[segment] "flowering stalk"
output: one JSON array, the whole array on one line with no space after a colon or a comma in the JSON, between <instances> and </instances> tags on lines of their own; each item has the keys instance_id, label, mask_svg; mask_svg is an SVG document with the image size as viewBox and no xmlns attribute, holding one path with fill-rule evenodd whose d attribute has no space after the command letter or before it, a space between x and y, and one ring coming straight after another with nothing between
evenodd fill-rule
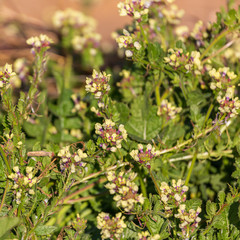
<instances>
[{"instance_id":1,"label":"flowering stalk","mask_svg":"<svg viewBox=\"0 0 240 240\"><path fill-rule=\"evenodd\" d=\"M193 168L197 158L197 150L196 150L193 156L193 157L190 168L189 168L187 176L185 181L185 185L187 186L189 182Z\"/></svg>"}]
</instances>

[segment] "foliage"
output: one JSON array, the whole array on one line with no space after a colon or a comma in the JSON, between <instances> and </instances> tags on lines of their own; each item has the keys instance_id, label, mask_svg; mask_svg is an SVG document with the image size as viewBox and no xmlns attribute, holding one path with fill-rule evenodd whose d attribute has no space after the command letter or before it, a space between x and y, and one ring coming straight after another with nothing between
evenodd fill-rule
<instances>
[{"instance_id":1,"label":"foliage","mask_svg":"<svg viewBox=\"0 0 240 240\"><path fill-rule=\"evenodd\" d=\"M238 239L240 234L240 188L240 147L239 114L240 110L239 89L239 47L240 11L232 8L233 2L229 0L228 9L217 13L217 21L206 26L199 20L191 32L184 26L179 25L183 13L169 0L130 1L126 0L118 4L120 15L132 17L132 24L114 34L122 59L121 68L103 69L103 57L99 43L100 37L95 31L95 21L74 10L58 11L52 20L60 41L54 45L53 41L45 35L28 39L34 59L32 64L23 59L17 59L13 65L6 64L0 71L1 112L0 179L0 220L1 226L0 239L179 239ZM46 91L47 81L50 77L56 80L57 98L51 98ZM65 61L63 65L48 55L50 49L63 55ZM79 76L87 75L85 84L78 83ZM16 85L20 80L21 86Z\"/></svg>"}]
</instances>

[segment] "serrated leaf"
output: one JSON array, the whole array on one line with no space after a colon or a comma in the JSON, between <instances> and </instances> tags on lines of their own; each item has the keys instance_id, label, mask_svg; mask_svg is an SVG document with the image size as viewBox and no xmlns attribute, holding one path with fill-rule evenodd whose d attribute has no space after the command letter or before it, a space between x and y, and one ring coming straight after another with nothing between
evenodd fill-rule
<instances>
[{"instance_id":1,"label":"serrated leaf","mask_svg":"<svg viewBox=\"0 0 240 240\"><path fill-rule=\"evenodd\" d=\"M158 215L153 215L151 219L151 217L148 217L148 223L147 227L150 228L150 232L152 232L154 234L159 234L163 224L164 224L164 219L162 218Z\"/></svg>"},{"instance_id":2,"label":"serrated leaf","mask_svg":"<svg viewBox=\"0 0 240 240\"><path fill-rule=\"evenodd\" d=\"M37 236L42 236L52 234L57 228L56 226L40 225L41 226L37 226L35 230L36 231L34 231Z\"/></svg>"},{"instance_id":3,"label":"serrated leaf","mask_svg":"<svg viewBox=\"0 0 240 240\"><path fill-rule=\"evenodd\" d=\"M131 222L130 221L127 225L127 228L125 228L124 232L123 236L124 234L124 238L120 238L123 239L127 239L125 240L130 239L135 240L135 239L137 240L138 239L138 235L136 226Z\"/></svg>"},{"instance_id":4,"label":"serrated leaf","mask_svg":"<svg viewBox=\"0 0 240 240\"><path fill-rule=\"evenodd\" d=\"M192 209L197 210L198 207L201 207L202 201L199 199L189 199L191 200L187 200L186 203L185 201L186 207L188 210Z\"/></svg>"},{"instance_id":5,"label":"serrated leaf","mask_svg":"<svg viewBox=\"0 0 240 240\"><path fill-rule=\"evenodd\" d=\"M214 217L212 224L215 228L219 229L223 229L228 227L228 213L226 209L225 210L221 212L222 213Z\"/></svg>"},{"instance_id":6,"label":"serrated leaf","mask_svg":"<svg viewBox=\"0 0 240 240\"><path fill-rule=\"evenodd\" d=\"M206 206L206 211L209 217L212 218L214 216L215 216L217 209L216 203L212 202L209 200L208 199Z\"/></svg>"},{"instance_id":7,"label":"serrated leaf","mask_svg":"<svg viewBox=\"0 0 240 240\"><path fill-rule=\"evenodd\" d=\"M218 194L219 205L221 206L224 202L225 200L225 192L224 191L220 191Z\"/></svg>"}]
</instances>

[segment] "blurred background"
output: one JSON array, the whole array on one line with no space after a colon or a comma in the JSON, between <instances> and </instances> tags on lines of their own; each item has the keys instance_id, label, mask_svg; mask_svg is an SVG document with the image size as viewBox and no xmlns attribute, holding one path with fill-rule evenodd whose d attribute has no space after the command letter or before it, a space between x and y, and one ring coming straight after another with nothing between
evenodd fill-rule
<instances>
[{"instance_id":1,"label":"blurred background","mask_svg":"<svg viewBox=\"0 0 240 240\"><path fill-rule=\"evenodd\" d=\"M95 18L98 24L97 30L102 36L102 43L106 47L112 48L116 44L111 38L111 33L115 30L122 27L130 21L130 17L120 17L118 13L117 4L120 0L0 0L0 22L1 26L0 45L0 65L9 62L9 57L11 56L18 57L28 53L28 50L25 42L27 38L41 33L45 33L51 36L52 20L52 16L56 10L63 10L70 7L71 8L77 9ZM206 22L215 20L215 13L220 10L221 7L226 7L227 0L175 0L175 4L181 9L184 9L185 13L182 24L187 25L192 29L193 25L200 19ZM16 39L16 25L18 25L21 30L21 34ZM240 0L236 0L236 5L240 5Z\"/></svg>"}]
</instances>

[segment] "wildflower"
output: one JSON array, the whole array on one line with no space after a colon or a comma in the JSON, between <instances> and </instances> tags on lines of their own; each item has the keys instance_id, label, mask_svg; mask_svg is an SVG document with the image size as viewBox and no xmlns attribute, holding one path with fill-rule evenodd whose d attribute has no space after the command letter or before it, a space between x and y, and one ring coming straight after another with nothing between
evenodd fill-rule
<instances>
[{"instance_id":1,"label":"wildflower","mask_svg":"<svg viewBox=\"0 0 240 240\"><path fill-rule=\"evenodd\" d=\"M180 228L184 237L189 237L192 232L198 227L198 224L201 220L200 216L199 218L198 216L201 211L201 209L199 206L195 211L194 209L190 209L188 212L186 209L186 205L184 204L182 204L179 206L178 213L174 215L177 218L179 218L181 223L179 225Z\"/></svg>"},{"instance_id":2,"label":"wildflower","mask_svg":"<svg viewBox=\"0 0 240 240\"><path fill-rule=\"evenodd\" d=\"M144 200L142 194L138 194L138 186L132 181L135 179L136 175L135 173L132 173L128 176L126 176L124 172L120 172L117 176L114 172L108 172L107 174L107 178L109 182L109 183L104 186L109 189L110 193L111 194L115 194L114 198L113 198L117 203L117 207L121 207L123 208L125 212L130 212L134 207L137 203L143 204Z\"/></svg>"},{"instance_id":3,"label":"wildflower","mask_svg":"<svg viewBox=\"0 0 240 240\"><path fill-rule=\"evenodd\" d=\"M117 213L115 217L110 218L109 214L107 213L101 212L97 217L97 228L100 229L101 229L101 238L104 239L110 238L111 239L120 239L122 233L124 229L125 227L126 229L126 225L124 222L125 217L121 215L123 214L121 213Z\"/></svg>"},{"instance_id":4,"label":"wildflower","mask_svg":"<svg viewBox=\"0 0 240 240\"><path fill-rule=\"evenodd\" d=\"M177 107L172 104L173 103L167 102L169 101L165 99L163 100L162 100L161 104L158 108L158 110L157 115L161 116L163 116L161 115L166 116L167 120L172 119L174 119L178 113L179 113L183 110L182 109L181 107Z\"/></svg>"},{"instance_id":5,"label":"wildflower","mask_svg":"<svg viewBox=\"0 0 240 240\"><path fill-rule=\"evenodd\" d=\"M96 99L101 99L103 96L104 95L108 93L110 89L110 85L108 83L110 79L111 75L109 73L108 76L105 72L99 73L95 70L93 70L92 78L86 78L86 84L85 88L87 92L92 92Z\"/></svg>"},{"instance_id":6,"label":"wildflower","mask_svg":"<svg viewBox=\"0 0 240 240\"><path fill-rule=\"evenodd\" d=\"M160 239L160 235L158 234L153 235L155 236L150 236L150 233L147 231L142 232L138 233L138 240L159 240Z\"/></svg>"},{"instance_id":7,"label":"wildflower","mask_svg":"<svg viewBox=\"0 0 240 240\"><path fill-rule=\"evenodd\" d=\"M164 16L167 22L174 25L179 24L180 20L183 16L184 15L184 11L183 9L179 10L177 6L178 5L172 4L171 3L169 10L168 8L164 8L162 9L162 13Z\"/></svg>"},{"instance_id":8,"label":"wildflower","mask_svg":"<svg viewBox=\"0 0 240 240\"><path fill-rule=\"evenodd\" d=\"M25 172L25 174L21 173L19 168L18 166L14 166L13 169L14 172L9 175L8 178L12 180L13 180L14 184L13 186L14 192L16 196L16 203L19 204L21 203L21 199L22 195L23 192L27 192L31 195L34 195L35 193L36 192L32 189L35 184L36 184L37 180L37 178L33 175L35 175L33 167L26 167Z\"/></svg>"},{"instance_id":9,"label":"wildflower","mask_svg":"<svg viewBox=\"0 0 240 240\"><path fill-rule=\"evenodd\" d=\"M190 52L184 53L182 49L177 48L175 49L170 49L168 50L169 56L164 58L165 62L171 66L175 69L179 69L185 71L192 71L196 74L200 74L200 71L202 68L200 57L200 53L197 51L191 51L193 52L189 53Z\"/></svg>"},{"instance_id":10,"label":"wildflower","mask_svg":"<svg viewBox=\"0 0 240 240\"><path fill-rule=\"evenodd\" d=\"M61 157L60 166L61 170L64 171L67 169L69 169L71 173L75 173L76 171L76 167L79 168L86 166L86 162L84 162L84 159L88 157L86 153L84 153L82 149L78 149L77 152L76 152L72 154L70 151L70 146L66 146L59 151L58 156Z\"/></svg>"},{"instance_id":11,"label":"wildflower","mask_svg":"<svg viewBox=\"0 0 240 240\"><path fill-rule=\"evenodd\" d=\"M148 14L148 9L146 4L145 6L145 1L143 0L125 0L125 2L122 2L118 3L119 12L120 16L127 16L127 15L134 18L136 20L141 21L142 16Z\"/></svg>"},{"instance_id":12,"label":"wildflower","mask_svg":"<svg viewBox=\"0 0 240 240\"><path fill-rule=\"evenodd\" d=\"M5 65L5 66L1 68L0 69L0 88L6 88L6 90L9 86L11 78L15 76L16 75L12 70L12 65L6 64Z\"/></svg>"},{"instance_id":13,"label":"wildflower","mask_svg":"<svg viewBox=\"0 0 240 240\"><path fill-rule=\"evenodd\" d=\"M42 34L38 37L36 36L34 37L28 38L26 42L27 44L32 46L32 50L31 48L33 54L35 55L35 54L40 52L41 51L45 51L50 48L50 44L54 41L47 36Z\"/></svg>"},{"instance_id":14,"label":"wildflower","mask_svg":"<svg viewBox=\"0 0 240 240\"><path fill-rule=\"evenodd\" d=\"M72 110L72 113L76 113L80 112L85 109L86 109L86 103L82 101L81 102L81 98L80 95L76 94L72 94L72 96L71 97L74 103L74 106Z\"/></svg>"},{"instance_id":15,"label":"wildflower","mask_svg":"<svg viewBox=\"0 0 240 240\"><path fill-rule=\"evenodd\" d=\"M114 122L109 119L106 119L104 123L101 125L100 123L96 123L95 126L95 130L96 134L101 136L102 140L102 143L99 145L104 149L109 150L113 152L114 152L118 149L121 148L121 144L122 140L126 140L127 138L127 133L124 127L124 125L120 124L119 127L116 126Z\"/></svg>"},{"instance_id":16,"label":"wildflower","mask_svg":"<svg viewBox=\"0 0 240 240\"><path fill-rule=\"evenodd\" d=\"M61 31L61 35L69 37L71 34L72 38L70 42L70 46L66 46L68 47L72 47L76 51L83 51L85 48L90 47L95 50L99 45L99 43L101 39L101 35L95 32L96 26L96 21L91 17L86 16L86 15L81 12L69 8L63 11L56 11L53 17L53 23L54 27Z\"/></svg>"},{"instance_id":17,"label":"wildflower","mask_svg":"<svg viewBox=\"0 0 240 240\"><path fill-rule=\"evenodd\" d=\"M77 216L76 220L72 222L72 227L79 233L77 234L82 234L86 228L87 227L86 222L87 224L87 220L84 219L79 216L79 214L77 214Z\"/></svg>"},{"instance_id":18,"label":"wildflower","mask_svg":"<svg viewBox=\"0 0 240 240\"><path fill-rule=\"evenodd\" d=\"M176 27L175 32L179 39L180 40L184 42L188 36L189 34L189 29L188 27L184 25L185 26L180 26Z\"/></svg>"},{"instance_id":19,"label":"wildflower","mask_svg":"<svg viewBox=\"0 0 240 240\"><path fill-rule=\"evenodd\" d=\"M144 165L148 168L150 168L150 163L152 160L154 158L158 156L160 152L155 150L155 149L151 144L147 144L145 152L143 149L143 145L142 144L138 144L138 150L132 150L130 153L130 154L135 161L139 162L139 163Z\"/></svg>"},{"instance_id":20,"label":"wildflower","mask_svg":"<svg viewBox=\"0 0 240 240\"><path fill-rule=\"evenodd\" d=\"M232 63L235 63L239 61L240 57L240 40L236 40L233 45L225 50L224 55L224 56L227 60L228 61Z\"/></svg>"},{"instance_id":21,"label":"wildflower","mask_svg":"<svg viewBox=\"0 0 240 240\"><path fill-rule=\"evenodd\" d=\"M133 52L136 48L136 50L140 50L142 47L142 45L138 42L140 41L135 40L135 36L133 33L132 35L125 29L124 28L123 33L124 35L117 36L116 38L116 42L117 42L120 49L122 48L126 48L125 54L127 57L131 57L133 56Z\"/></svg>"},{"instance_id":22,"label":"wildflower","mask_svg":"<svg viewBox=\"0 0 240 240\"><path fill-rule=\"evenodd\" d=\"M172 182L172 186L169 186L166 182L162 182L160 187L161 195L161 200L164 206L166 218L172 216L173 212L172 208L179 206L182 202L186 201L186 194L184 194L188 191L188 187L184 185L184 182L180 179L176 182L177 181L173 179Z\"/></svg>"},{"instance_id":23,"label":"wildflower","mask_svg":"<svg viewBox=\"0 0 240 240\"><path fill-rule=\"evenodd\" d=\"M196 40L198 45L201 46L204 44L203 41L204 39L208 37L208 35L206 31L204 25L203 27L203 23L201 20L197 22L194 27L192 32L190 33L191 37L192 37Z\"/></svg>"},{"instance_id":24,"label":"wildflower","mask_svg":"<svg viewBox=\"0 0 240 240\"><path fill-rule=\"evenodd\" d=\"M231 118L236 116L237 114L238 116L238 111L240 107L240 101L238 97L234 97L236 98L232 97L234 96L230 97L225 95L222 99L220 95L217 99L220 105L219 109L221 113L221 115L226 114L226 118Z\"/></svg>"},{"instance_id":25,"label":"wildflower","mask_svg":"<svg viewBox=\"0 0 240 240\"><path fill-rule=\"evenodd\" d=\"M218 88L218 90L226 90L232 84L232 80L233 80L238 76L233 72L231 70L230 72L228 67L222 67L224 68L220 68L217 70L214 68L213 68L209 71L209 75L211 76L213 80L210 85L210 87L213 91L214 90Z\"/></svg>"}]
</instances>

